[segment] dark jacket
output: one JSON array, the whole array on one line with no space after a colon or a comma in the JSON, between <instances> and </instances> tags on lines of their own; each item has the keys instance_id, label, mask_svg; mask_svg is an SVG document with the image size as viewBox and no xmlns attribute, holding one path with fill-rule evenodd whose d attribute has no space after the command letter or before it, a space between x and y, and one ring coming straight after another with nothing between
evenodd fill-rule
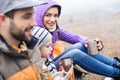
<instances>
[{"instance_id":1,"label":"dark jacket","mask_svg":"<svg viewBox=\"0 0 120 80\"><path fill-rule=\"evenodd\" d=\"M40 56L41 57L39 53L39 48L34 51L33 54L30 54L31 50L27 50L29 51L26 53L23 52L22 54L22 52L20 53L15 52L7 43L2 37L1 35L0 38L0 75L1 73L0 78L3 77L3 79L8 80L41 80L40 72L41 68L40 62L41 64L41 60Z\"/></svg>"}]
</instances>

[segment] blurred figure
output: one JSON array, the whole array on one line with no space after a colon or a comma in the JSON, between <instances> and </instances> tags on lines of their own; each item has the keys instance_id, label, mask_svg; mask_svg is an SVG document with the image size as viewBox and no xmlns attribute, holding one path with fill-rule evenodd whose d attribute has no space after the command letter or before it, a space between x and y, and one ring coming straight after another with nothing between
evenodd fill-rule
<instances>
[{"instance_id":1,"label":"blurred figure","mask_svg":"<svg viewBox=\"0 0 120 80\"><path fill-rule=\"evenodd\" d=\"M28 49L26 45L26 42L29 42L31 39L31 29L36 25L33 16L34 11L33 6L35 6L45 4L48 2L45 0L0 0L0 80L41 80L40 70L39 72L38 70L40 69L39 65L41 65L36 63L39 62L40 62L40 55L37 51L37 48L36 51L32 53L34 54L30 54L31 52L32 51Z\"/></svg>"}]
</instances>

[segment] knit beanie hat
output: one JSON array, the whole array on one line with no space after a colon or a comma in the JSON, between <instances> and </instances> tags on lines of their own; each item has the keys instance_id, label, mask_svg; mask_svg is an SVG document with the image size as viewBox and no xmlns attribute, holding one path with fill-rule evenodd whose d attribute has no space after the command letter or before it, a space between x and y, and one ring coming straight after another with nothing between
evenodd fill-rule
<instances>
[{"instance_id":1,"label":"knit beanie hat","mask_svg":"<svg viewBox=\"0 0 120 80\"><path fill-rule=\"evenodd\" d=\"M39 26L35 26L34 28L33 26L32 32L32 36L37 39L38 39L38 43L39 41L38 46L40 49L46 44L48 44L46 43L50 41L51 38L52 40L52 36L46 29L38 27Z\"/></svg>"}]
</instances>

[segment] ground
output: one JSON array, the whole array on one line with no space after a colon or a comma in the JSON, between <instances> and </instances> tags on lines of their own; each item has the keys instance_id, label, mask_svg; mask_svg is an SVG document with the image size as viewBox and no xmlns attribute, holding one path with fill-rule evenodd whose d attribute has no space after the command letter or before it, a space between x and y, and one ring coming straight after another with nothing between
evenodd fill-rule
<instances>
[{"instance_id":1,"label":"ground","mask_svg":"<svg viewBox=\"0 0 120 80\"><path fill-rule=\"evenodd\" d=\"M100 38L100 41L101 39L104 45L104 50L103 48L102 53L106 55L107 56L112 57L110 58L116 57L116 56L120 58L120 31L119 32L120 28L120 16L118 15L114 15L108 18L98 19L97 18L85 20L77 19L77 21L73 15L66 15L60 18L63 19L59 22L61 27L67 29L67 30L76 34L81 34L90 38L96 38L96 37ZM86 80L103 80L103 79L105 76L98 75L90 73L89 75L85 75L87 76L83 79ZM65 43L63 44L66 44L66 47L70 46L70 44Z\"/></svg>"}]
</instances>

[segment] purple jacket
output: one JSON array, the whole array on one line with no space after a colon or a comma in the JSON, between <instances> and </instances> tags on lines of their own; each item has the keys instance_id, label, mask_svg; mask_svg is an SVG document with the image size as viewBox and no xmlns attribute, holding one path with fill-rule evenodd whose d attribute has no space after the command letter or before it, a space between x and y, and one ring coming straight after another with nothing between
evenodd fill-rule
<instances>
[{"instance_id":1,"label":"purple jacket","mask_svg":"<svg viewBox=\"0 0 120 80\"><path fill-rule=\"evenodd\" d=\"M42 21L43 21L43 18L45 14L48 10L50 8L55 5L58 7L59 13L59 17L61 13L61 6L54 1L52 0L47 1L50 3L47 4L38 6L34 8L35 10L35 15L34 16L38 26L43 27L41 28L45 28L45 27ZM84 45L86 42L87 38L81 35L77 35L67 31L63 29L60 29L60 36L60 40L73 44L80 42L80 43ZM54 30L56 31L52 32L53 38L53 42L52 46L54 46L55 43L58 39L58 32L59 30Z\"/></svg>"}]
</instances>

